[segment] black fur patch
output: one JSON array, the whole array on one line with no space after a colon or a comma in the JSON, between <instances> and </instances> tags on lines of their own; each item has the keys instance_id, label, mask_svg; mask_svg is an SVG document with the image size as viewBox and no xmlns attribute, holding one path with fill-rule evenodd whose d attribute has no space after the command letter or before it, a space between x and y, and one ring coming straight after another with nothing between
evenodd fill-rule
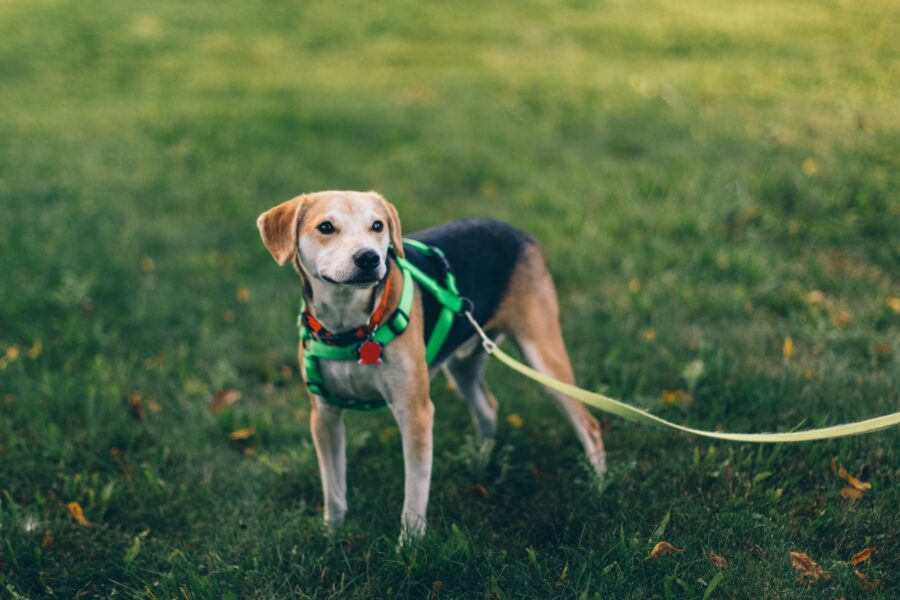
<instances>
[{"instance_id":1,"label":"black fur patch","mask_svg":"<svg viewBox=\"0 0 900 600\"><path fill-rule=\"evenodd\" d=\"M478 324L484 324L495 314L506 292L513 271L524 249L536 243L530 236L502 222L488 218L472 218L453 222L412 234L411 238L442 249L455 273L460 294L471 300L474 306L473 314ZM449 334L434 363L438 365L451 355L455 349L476 333L464 316L457 315ZM406 245L405 250L407 259L443 285L444 278L440 268L433 259ZM442 307L429 292L422 290L426 339L430 336Z\"/></svg>"}]
</instances>

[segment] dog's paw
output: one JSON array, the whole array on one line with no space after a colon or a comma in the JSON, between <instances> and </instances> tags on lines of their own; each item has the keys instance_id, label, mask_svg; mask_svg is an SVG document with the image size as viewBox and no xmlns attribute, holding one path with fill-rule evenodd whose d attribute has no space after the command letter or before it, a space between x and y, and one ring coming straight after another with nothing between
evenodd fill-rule
<instances>
[{"instance_id":1,"label":"dog's paw","mask_svg":"<svg viewBox=\"0 0 900 600\"><path fill-rule=\"evenodd\" d=\"M338 534L342 527L344 523L344 517L342 516L337 518L327 518L323 521L325 528L326 533L330 538L334 538Z\"/></svg>"},{"instance_id":2,"label":"dog's paw","mask_svg":"<svg viewBox=\"0 0 900 600\"><path fill-rule=\"evenodd\" d=\"M421 541L425 534L426 528L426 523L425 519L417 515L409 514L402 517L403 524L396 548L397 552L414 547Z\"/></svg>"},{"instance_id":3,"label":"dog's paw","mask_svg":"<svg viewBox=\"0 0 900 600\"><path fill-rule=\"evenodd\" d=\"M589 457L589 460L596 476L601 479L607 474L607 464L605 450L598 450Z\"/></svg>"}]
</instances>

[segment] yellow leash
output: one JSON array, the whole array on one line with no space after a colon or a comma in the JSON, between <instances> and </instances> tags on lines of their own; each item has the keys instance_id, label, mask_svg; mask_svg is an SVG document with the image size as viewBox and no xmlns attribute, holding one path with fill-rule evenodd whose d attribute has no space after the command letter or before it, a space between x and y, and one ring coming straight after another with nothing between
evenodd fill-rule
<instances>
[{"instance_id":1,"label":"yellow leash","mask_svg":"<svg viewBox=\"0 0 900 600\"><path fill-rule=\"evenodd\" d=\"M800 442L835 438L868 433L900 425L900 412L847 424L796 432L747 434L719 432L700 430L676 424L644 411L598 393L591 392L560 381L537 371L506 354L484 332L468 311L465 314L482 340L482 344L486 352L494 356L507 366L528 378L583 403L632 421L648 424L659 425L700 436L723 440L756 443L771 443Z\"/></svg>"}]
</instances>

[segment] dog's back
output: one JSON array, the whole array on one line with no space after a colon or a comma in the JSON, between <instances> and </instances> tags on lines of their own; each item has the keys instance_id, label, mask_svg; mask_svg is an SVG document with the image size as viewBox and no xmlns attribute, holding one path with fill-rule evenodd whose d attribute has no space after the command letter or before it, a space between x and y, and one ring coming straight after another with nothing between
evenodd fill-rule
<instances>
[{"instance_id":1,"label":"dog's back","mask_svg":"<svg viewBox=\"0 0 900 600\"><path fill-rule=\"evenodd\" d=\"M484 324L494 315L506 293L513 273L526 248L536 244L532 237L509 225L490 218L470 218L449 223L412 234L411 238L442 249L455 274L460 294L472 301L474 308L473 315L480 324ZM457 347L472 336L472 327L462 318L458 317L434 364L442 363ZM406 247L407 259L442 283L443 277L439 265L431 258L412 248ZM423 299L425 334L430 335L442 307L431 294L425 293Z\"/></svg>"}]
</instances>

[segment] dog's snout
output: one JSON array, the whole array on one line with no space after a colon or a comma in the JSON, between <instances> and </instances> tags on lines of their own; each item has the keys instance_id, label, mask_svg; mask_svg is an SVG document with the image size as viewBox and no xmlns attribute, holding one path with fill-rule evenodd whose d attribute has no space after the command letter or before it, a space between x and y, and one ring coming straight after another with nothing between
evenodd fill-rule
<instances>
[{"instance_id":1,"label":"dog's snout","mask_svg":"<svg viewBox=\"0 0 900 600\"><path fill-rule=\"evenodd\" d=\"M377 268L381 264L381 259L378 253L372 250L364 250L356 253L353 257L354 263L360 270L367 271L371 271Z\"/></svg>"}]
</instances>

